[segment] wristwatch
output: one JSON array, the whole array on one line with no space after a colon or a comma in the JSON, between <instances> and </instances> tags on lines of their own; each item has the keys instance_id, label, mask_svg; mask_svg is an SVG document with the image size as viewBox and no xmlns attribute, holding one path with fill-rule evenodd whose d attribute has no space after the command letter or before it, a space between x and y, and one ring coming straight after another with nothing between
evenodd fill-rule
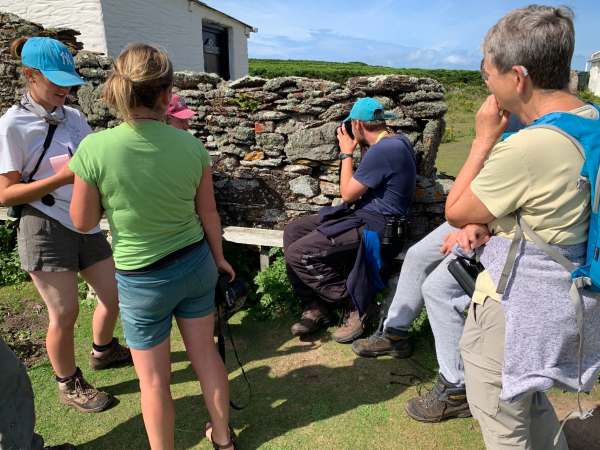
<instances>
[{"instance_id":1,"label":"wristwatch","mask_svg":"<svg viewBox=\"0 0 600 450\"><path fill-rule=\"evenodd\" d=\"M348 158L352 158L353 156L352 154L344 153L339 153L338 158L339 160L343 160Z\"/></svg>"}]
</instances>

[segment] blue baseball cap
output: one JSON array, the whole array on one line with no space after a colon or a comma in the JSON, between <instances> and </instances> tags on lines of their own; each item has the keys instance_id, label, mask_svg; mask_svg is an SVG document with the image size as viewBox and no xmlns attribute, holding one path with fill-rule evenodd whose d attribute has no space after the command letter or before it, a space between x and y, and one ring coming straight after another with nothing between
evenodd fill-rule
<instances>
[{"instance_id":1,"label":"blue baseball cap","mask_svg":"<svg viewBox=\"0 0 600 450\"><path fill-rule=\"evenodd\" d=\"M390 113L386 113L382 104L373 98L369 97L365 97L357 100L353 106L348 117L343 121L346 122L350 120L369 121L392 119L396 116Z\"/></svg>"},{"instance_id":2,"label":"blue baseball cap","mask_svg":"<svg viewBox=\"0 0 600 450\"><path fill-rule=\"evenodd\" d=\"M32 37L27 40L22 48L21 57L22 65L39 70L45 77L53 83L59 86L66 87L81 85L86 82L77 74L73 57L67 47L59 41L51 38L43 37Z\"/></svg>"}]
</instances>

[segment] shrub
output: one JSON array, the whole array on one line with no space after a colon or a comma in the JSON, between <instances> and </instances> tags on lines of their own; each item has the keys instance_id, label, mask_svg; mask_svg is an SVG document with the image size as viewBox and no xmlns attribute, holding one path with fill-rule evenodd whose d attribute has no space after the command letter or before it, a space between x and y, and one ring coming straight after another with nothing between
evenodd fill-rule
<instances>
[{"instance_id":1,"label":"shrub","mask_svg":"<svg viewBox=\"0 0 600 450\"><path fill-rule=\"evenodd\" d=\"M15 284L19 282L25 281L28 277L27 273L21 270L19 259L16 248L16 230L7 223L0 224L0 286Z\"/></svg>"},{"instance_id":2,"label":"shrub","mask_svg":"<svg viewBox=\"0 0 600 450\"><path fill-rule=\"evenodd\" d=\"M264 270L258 273L254 279L257 288L256 292L259 297L258 302L254 311L259 317L266 318L271 318L278 317L290 312L295 313L299 312L300 308L299 302L294 295L291 284L288 279L284 257L281 249L274 249L271 253L275 260Z\"/></svg>"}]
</instances>

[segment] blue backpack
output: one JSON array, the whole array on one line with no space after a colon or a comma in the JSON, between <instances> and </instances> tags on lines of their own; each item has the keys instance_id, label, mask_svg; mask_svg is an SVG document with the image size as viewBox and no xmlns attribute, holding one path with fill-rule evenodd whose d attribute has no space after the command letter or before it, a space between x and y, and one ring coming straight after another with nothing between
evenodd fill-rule
<instances>
[{"instance_id":1,"label":"blue backpack","mask_svg":"<svg viewBox=\"0 0 600 450\"><path fill-rule=\"evenodd\" d=\"M591 197L591 214L589 224L586 259L585 264L578 267L547 243L516 213L517 228L509 250L508 255L497 286L497 292L502 295L506 289L524 234L531 239L539 249L543 251L560 264L570 273L573 282L570 292L570 297L575 309L579 338L579 387L578 392L579 418L583 419L591 416L591 411L584 412L579 401L579 394L582 390L581 375L583 332L583 319L584 305L580 290L585 289L600 292L600 219L599 214L600 192L600 119L591 119L568 112L555 112L544 115L533 122L525 128L541 128L552 129L569 139L580 153L584 161L580 174L578 189L585 189L589 186ZM591 104L597 110L600 118L600 106Z\"/></svg>"}]
</instances>

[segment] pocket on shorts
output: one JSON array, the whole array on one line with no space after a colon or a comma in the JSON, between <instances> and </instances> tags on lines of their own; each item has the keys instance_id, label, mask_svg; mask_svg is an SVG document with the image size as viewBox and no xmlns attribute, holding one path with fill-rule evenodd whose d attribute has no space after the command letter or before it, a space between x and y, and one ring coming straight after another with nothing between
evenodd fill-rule
<instances>
[{"instance_id":1,"label":"pocket on shorts","mask_svg":"<svg viewBox=\"0 0 600 450\"><path fill-rule=\"evenodd\" d=\"M469 405L475 407L484 412L487 416L495 417L499 410L501 387L501 374L477 365L474 361L464 361L465 371L465 383Z\"/></svg>"}]
</instances>

